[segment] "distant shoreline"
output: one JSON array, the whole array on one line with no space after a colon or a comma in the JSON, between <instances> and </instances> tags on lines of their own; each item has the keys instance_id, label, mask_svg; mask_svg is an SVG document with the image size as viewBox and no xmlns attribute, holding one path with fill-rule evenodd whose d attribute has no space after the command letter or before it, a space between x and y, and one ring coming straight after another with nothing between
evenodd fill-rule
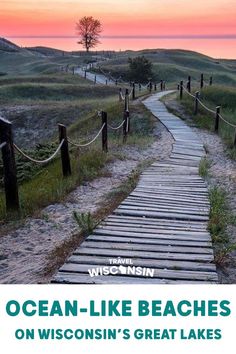
<instances>
[{"instance_id":1,"label":"distant shoreline","mask_svg":"<svg viewBox=\"0 0 236 354\"><path fill-rule=\"evenodd\" d=\"M126 51L159 50L184 50L197 52L215 59L216 60L224 59L227 60L235 60L236 56L236 35L232 34L227 36L222 35L208 36L191 36L193 35L183 36L176 35L170 36L102 36L100 43L94 51L111 51L122 52ZM83 48L77 44L77 36L39 36L19 35L17 36L5 36L9 40L13 39L19 47L31 47L44 47L67 52L83 51Z\"/></svg>"}]
</instances>

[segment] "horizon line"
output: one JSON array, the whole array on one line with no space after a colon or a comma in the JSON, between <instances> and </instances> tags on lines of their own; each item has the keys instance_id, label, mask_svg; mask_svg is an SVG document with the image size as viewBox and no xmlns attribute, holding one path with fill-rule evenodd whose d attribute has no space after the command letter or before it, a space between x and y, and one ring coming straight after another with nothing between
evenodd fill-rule
<instances>
[{"instance_id":1,"label":"horizon line","mask_svg":"<svg viewBox=\"0 0 236 354\"><path fill-rule=\"evenodd\" d=\"M236 39L236 34L222 35L218 34L214 35L183 35L179 34L181 35L105 35L100 37L103 39ZM6 35L1 38L17 39L15 38L24 39L30 38L33 39L48 39L52 38L57 39L64 39L77 38L80 36L72 35L74 36L64 35L9 35L11 36Z\"/></svg>"}]
</instances>

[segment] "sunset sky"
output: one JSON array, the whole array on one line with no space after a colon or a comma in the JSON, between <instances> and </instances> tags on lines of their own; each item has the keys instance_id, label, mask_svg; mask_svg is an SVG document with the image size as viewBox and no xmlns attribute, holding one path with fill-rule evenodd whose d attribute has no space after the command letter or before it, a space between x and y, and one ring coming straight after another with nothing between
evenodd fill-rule
<instances>
[{"instance_id":1,"label":"sunset sky","mask_svg":"<svg viewBox=\"0 0 236 354\"><path fill-rule=\"evenodd\" d=\"M235 0L198 0L194 2L190 0L79 0L0 0L0 17L1 31L0 36L4 37L41 36L75 36L75 22L81 17L85 15L91 15L101 20L104 29L103 36L206 36L236 36L236 5Z\"/></svg>"}]
</instances>

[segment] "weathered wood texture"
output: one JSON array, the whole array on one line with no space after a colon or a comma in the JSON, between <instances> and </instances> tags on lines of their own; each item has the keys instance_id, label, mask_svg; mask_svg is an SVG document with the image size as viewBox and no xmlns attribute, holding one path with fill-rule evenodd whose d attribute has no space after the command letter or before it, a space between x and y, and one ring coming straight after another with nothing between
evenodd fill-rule
<instances>
[{"instance_id":1,"label":"weathered wood texture","mask_svg":"<svg viewBox=\"0 0 236 354\"><path fill-rule=\"evenodd\" d=\"M183 121L167 111L166 107L158 100L167 92L161 92L150 97L144 101L145 106L167 127L175 140L170 157L164 161L157 161L142 173L138 184L134 191L129 195L111 215L106 218L80 246L60 269L53 281L60 283L87 283L91 284L118 283L122 284L129 283L173 284L186 283L214 283L218 281L214 259L210 234L207 229L210 208L206 184L198 174L198 168L200 160L205 153L202 143L199 138ZM132 259L133 266L140 267L148 267L154 269L154 276L133 275L121 274L91 277L88 270L92 268L109 266L109 259L119 257Z\"/></svg>"}]
</instances>

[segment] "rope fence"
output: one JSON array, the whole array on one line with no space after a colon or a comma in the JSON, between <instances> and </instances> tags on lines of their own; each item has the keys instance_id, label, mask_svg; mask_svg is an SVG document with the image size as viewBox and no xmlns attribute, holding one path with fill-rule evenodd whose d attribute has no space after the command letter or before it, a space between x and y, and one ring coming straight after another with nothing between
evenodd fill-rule
<instances>
[{"instance_id":1,"label":"rope fence","mask_svg":"<svg viewBox=\"0 0 236 354\"><path fill-rule=\"evenodd\" d=\"M219 131L219 127L220 121L224 122L226 125L234 129L235 131L234 139L233 143L236 148L236 124L231 123L220 114L221 108L221 106L217 106L214 110L209 107L205 104L204 104L200 98L200 93L201 92L197 91L194 96L191 92L191 77L189 77L189 79L187 83L187 90L184 85L184 80L180 81L179 88L180 93L180 97L181 101L183 97L183 92L187 93L190 97L194 99L194 114L197 115L199 111L199 105L209 113L214 115L215 121L214 129L217 134ZM201 76L200 87L203 88L204 84L208 86L212 86L213 80L211 76L210 79L209 84L204 81L203 74L201 74Z\"/></svg>"},{"instance_id":2,"label":"rope fence","mask_svg":"<svg viewBox=\"0 0 236 354\"><path fill-rule=\"evenodd\" d=\"M125 121L124 119L123 122L119 125L117 127L111 126L109 123L108 126L109 128L113 130L118 130L124 125Z\"/></svg>"},{"instance_id":3,"label":"rope fence","mask_svg":"<svg viewBox=\"0 0 236 354\"><path fill-rule=\"evenodd\" d=\"M6 142L4 142L0 144L0 149L2 149L5 145L6 147Z\"/></svg>"},{"instance_id":4,"label":"rope fence","mask_svg":"<svg viewBox=\"0 0 236 354\"><path fill-rule=\"evenodd\" d=\"M206 110L210 113L215 114L215 111L206 106L198 97L197 99L198 103Z\"/></svg>"},{"instance_id":5,"label":"rope fence","mask_svg":"<svg viewBox=\"0 0 236 354\"><path fill-rule=\"evenodd\" d=\"M60 143L56 150L49 158L42 160L38 160L31 157L24 152L15 144L13 144L13 145L17 152L21 154L23 156L28 160L35 163L40 164L46 164L53 160L57 155L59 152L61 148L64 143L65 140L63 139Z\"/></svg>"},{"instance_id":6,"label":"rope fence","mask_svg":"<svg viewBox=\"0 0 236 354\"><path fill-rule=\"evenodd\" d=\"M86 147L90 146L93 142L95 142L102 132L105 126L105 123L104 123L101 128L93 139L87 143L83 144L81 144L74 142L69 139L68 140L69 144L73 145L74 146L79 148L82 147Z\"/></svg>"},{"instance_id":7,"label":"rope fence","mask_svg":"<svg viewBox=\"0 0 236 354\"><path fill-rule=\"evenodd\" d=\"M2 153L4 180L6 207L7 212L13 210L18 212L20 209L20 205L18 189L17 172L17 166L15 160L15 151L21 155L27 160L33 163L44 165L55 159L60 152L61 157L62 173L65 178L72 174L70 158L69 145L79 148L85 148L90 146L101 136L103 152L108 152L108 128L112 130L117 131L123 127L123 143L125 143L130 130L130 121L129 102L130 96L134 94L131 89L131 95L127 88L126 90L124 100L124 111L121 123L116 126L108 124L107 112L103 111L97 111L97 115L101 118L101 127L94 137L88 143L78 143L67 137L67 130L66 125L58 124L59 132L59 144L56 149L48 158L41 160L35 158L29 155L13 142L12 124L8 121L0 117L0 149Z\"/></svg>"}]
</instances>

